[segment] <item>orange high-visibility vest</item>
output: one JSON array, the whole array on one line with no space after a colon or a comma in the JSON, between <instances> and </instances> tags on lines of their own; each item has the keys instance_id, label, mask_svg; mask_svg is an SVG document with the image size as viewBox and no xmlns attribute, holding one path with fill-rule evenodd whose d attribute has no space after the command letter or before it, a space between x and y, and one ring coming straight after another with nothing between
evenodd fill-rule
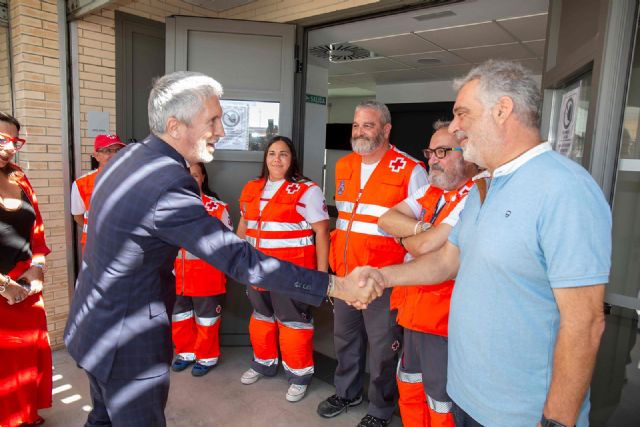
<instances>
[{"instance_id":1,"label":"orange high-visibility vest","mask_svg":"<svg viewBox=\"0 0 640 427\"><path fill-rule=\"evenodd\" d=\"M360 189L361 155L352 153L342 158L336 163L336 187L335 198L338 215L335 229L331 234L331 240L329 261L332 269L338 276L344 276L358 266L369 265L377 267L402 263L406 251L390 236L384 233L377 225L378 218L389 209L406 198L412 173L417 164L424 165L392 146L385 154L371 175L363 190Z\"/></svg>"},{"instance_id":2,"label":"orange high-visibility vest","mask_svg":"<svg viewBox=\"0 0 640 427\"><path fill-rule=\"evenodd\" d=\"M448 336L448 321L451 295L453 290L454 280L449 280L436 285L422 285L397 287L393 289L390 304L392 309L398 308L397 322L403 327L421 332L444 336ZM421 219L426 222L431 222L435 225L440 224L467 195L475 183L470 179L457 191L445 192L441 189L431 185L422 197L416 201L423 207ZM437 213L436 209L440 198L444 197L445 203Z\"/></svg>"},{"instance_id":3,"label":"orange high-visibility vest","mask_svg":"<svg viewBox=\"0 0 640 427\"><path fill-rule=\"evenodd\" d=\"M90 200L98 173L100 169L97 169L82 176L76 180L76 185L85 207L85 211L83 215L83 226L81 240L82 248L84 249L86 242L88 225L88 221L90 204Z\"/></svg>"},{"instance_id":4,"label":"orange high-visibility vest","mask_svg":"<svg viewBox=\"0 0 640 427\"><path fill-rule=\"evenodd\" d=\"M209 296L222 294L226 292L226 277L222 272L189 252L183 248L181 248L175 261L174 267L176 278L176 294L188 296ZM209 215L222 219L222 215L227 208L228 204L207 195L202 195L202 201Z\"/></svg>"},{"instance_id":5,"label":"orange high-visibility vest","mask_svg":"<svg viewBox=\"0 0 640 427\"><path fill-rule=\"evenodd\" d=\"M243 189L240 198L240 209L247 226L245 239L253 246L268 255L311 269L317 269L317 263L313 230L310 224L297 212L296 207L301 204L300 200L309 188L316 185L312 182L293 182L285 181L260 213L260 200L266 181L262 179L249 181Z\"/></svg>"}]
</instances>

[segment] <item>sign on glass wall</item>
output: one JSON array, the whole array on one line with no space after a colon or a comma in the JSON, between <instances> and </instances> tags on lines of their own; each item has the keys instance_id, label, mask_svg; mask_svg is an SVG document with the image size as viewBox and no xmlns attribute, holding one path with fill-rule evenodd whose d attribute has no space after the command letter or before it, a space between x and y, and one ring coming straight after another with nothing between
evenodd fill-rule
<instances>
[{"instance_id":1,"label":"sign on glass wall","mask_svg":"<svg viewBox=\"0 0 640 427\"><path fill-rule=\"evenodd\" d=\"M257 151L263 151L271 138L279 133L279 114L280 106L278 102L268 102L233 100L221 100L221 105L223 110L222 121L226 135L216 143L216 150Z\"/></svg>"}]
</instances>

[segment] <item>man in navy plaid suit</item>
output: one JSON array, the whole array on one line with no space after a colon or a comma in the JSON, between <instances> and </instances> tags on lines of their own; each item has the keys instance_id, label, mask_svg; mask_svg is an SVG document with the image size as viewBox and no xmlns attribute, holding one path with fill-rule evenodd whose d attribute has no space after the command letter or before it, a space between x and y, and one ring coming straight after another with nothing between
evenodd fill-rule
<instances>
[{"instance_id":1,"label":"man in navy plaid suit","mask_svg":"<svg viewBox=\"0 0 640 427\"><path fill-rule=\"evenodd\" d=\"M97 179L91 203L87 244L64 336L69 353L89 376L93 409L88 417L86 426L166 426L164 412L169 388L168 370L172 355L170 320L175 293L172 265L180 246L241 282L280 292L300 301L318 306L328 294L362 307L382 293L381 286L356 286L357 275L347 278L335 278L321 272L303 269L262 255L207 213L202 205L196 181L190 176L187 163L212 161L215 142L225 134L221 122L222 111L219 100L223 90L218 82L200 73L176 72L163 77L154 84L148 103L151 134L144 141L127 147L109 162Z\"/></svg>"}]
</instances>

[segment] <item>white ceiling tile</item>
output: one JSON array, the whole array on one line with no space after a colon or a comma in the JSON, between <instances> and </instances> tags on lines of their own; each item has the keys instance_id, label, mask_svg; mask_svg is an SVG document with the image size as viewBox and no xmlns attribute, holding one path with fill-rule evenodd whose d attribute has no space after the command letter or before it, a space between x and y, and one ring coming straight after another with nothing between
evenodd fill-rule
<instances>
[{"instance_id":1,"label":"white ceiling tile","mask_svg":"<svg viewBox=\"0 0 640 427\"><path fill-rule=\"evenodd\" d=\"M378 55L387 56L401 55L410 53L427 52L439 51L441 49L433 44L413 34L409 33L407 34L395 35L379 38L355 41L350 42L350 43L369 50Z\"/></svg>"},{"instance_id":2,"label":"white ceiling tile","mask_svg":"<svg viewBox=\"0 0 640 427\"><path fill-rule=\"evenodd\" d=\"M545 39L546 37L547 13L542 14L501 20L497 21L499 25L503 27L521 41L530 41L534 40Z\"/></svg>"},{"instance_id":3,"label":"white ceiling tile","mask_svg":"<svg viewBox=\"0 0 640 427\"><path fill-rule=\"evenodd\" d=\"M403 69L410 68L406 65L392 60L384 57L361 60L349 61L346 65L360 72L369 72L386 71L399 69Z\"/></svg>"},{"instance_id":4,"label":"white ceiling tile","mask_svg":"<svg viewBox=\"0 0 640 427\"><path fill-rule=\"evenodd\" d=\"M537 41L523 42L523 43L526 47L530 49L538 58L544 58L545 40L535 40Z\"/></svg>"},{"instance_id":5,"label":"white ceiling tile","mask_svg":"<svg viewBox=\"0 0 640 427\"><path fill-rule=\"evenodd\" d=\"M510 43L512 44L507 44L461 49L454 50L453 52L457 55L472 63L481 63L488 59L523 59L531 57L531 53L521 45L518 43Z\"/></svg>"},{"instance_id":6,"label":"white ceiling tile","mask_svg":"<svg viewBox=\"0 0 640 427\"><path fill-rule=\"evenodd\" d=\"M336 63L325 60L328 65L329 71L329 75L336 75L353 74L359 72L349 66L350 62L342 62Z\"/></svg>"},{"instance_id":7,"label":"white ceiling tile","mask_svg":"<svg viewBox=\"0 0 640 427\"><path fill-rule=\"evenodd\" d=\"M507 43L516 41L507 32L493 22L480 23L441 29L417 32L416 34L437 45L447 50L454 49Z\"/></svg>"},{"instance_id":8,"label":"white ceiling tile","mask_svg":"<svg viewBox=\"0 0 640 427\"><path fill-rule=\"evenodd\" d=\"M413 67L422 68L429 66L450 65L454 65L466 63L467 61L447 51L438 51L440 52L423 53L398 56L393 57L394 60ZM439 61L430 63L427 60L432 59ZM423 62L419 62L420 60L424 60Z\"/></svg>"},{"instance_id":9,"label":"white ceiling tile","mask_svg":"<svg viewBox=\"0 0 640 427\"><path fill-rule=\"evenodd\" d=\"M424 70L431 75L440 80L450 80L461 77L468 73L474 65L468 64L462 64L460 65L444 66L436 67L432 67Z\"/></svg>"},{"instance_id":10,"label":"white ceiling tile","mask_svg":"<svg viewBox=\"0 0 640 427\"><path fill-rule=\"evenodd\" d=\"M399 82L411 82L422 81L427 80L432 78L432 76L426 72L421 70L409 69L411 70L400 70L381 72L373 73L372 76L374 80L377 84L383 84Z\"/></svg>"}]
</instances>

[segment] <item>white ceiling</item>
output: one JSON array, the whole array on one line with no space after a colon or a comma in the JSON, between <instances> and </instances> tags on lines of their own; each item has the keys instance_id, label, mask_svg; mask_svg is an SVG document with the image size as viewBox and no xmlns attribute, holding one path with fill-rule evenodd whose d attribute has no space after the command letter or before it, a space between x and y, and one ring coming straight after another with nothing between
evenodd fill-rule
<instances>
[{"instance_id":1,"label":"white ceiling","mask_svg":"<svg viewBox=\"0 0 640 427\"><path fill-rule=\"evenodd\" d=\"M542 70L546 31L548 0L468 0L453 5L434 7L309 31L308 48L330 44L345 43L372 51L372 58L335 62L308 54L308 59L311 64L329 68L329 96L365 96L375 94L375 85L453 79L469 71L473 65L491 58L518 60L537 74L541 74ZM432 20L428 17L432 14L436 14Z\"/></svg>"}]
</instances>

